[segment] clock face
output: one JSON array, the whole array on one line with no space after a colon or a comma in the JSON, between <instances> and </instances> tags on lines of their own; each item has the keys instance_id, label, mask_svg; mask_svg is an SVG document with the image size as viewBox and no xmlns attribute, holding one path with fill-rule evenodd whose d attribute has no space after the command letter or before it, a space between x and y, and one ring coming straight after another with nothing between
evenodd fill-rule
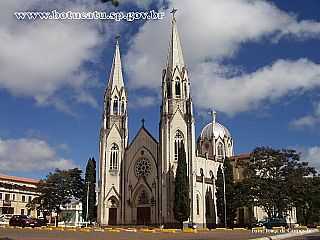
<instances>
[{"instance_id":1,"label":"clock face","mask_svg":"<svg viewBox=\"0 0 320 240\"><path fill-rule=\"evenodd\" d=\"M144 158L143 159L139 159L136 163L135 168L135 175L138 177L145 176L143 177L149 176L152 170L151 162L148 159Z\"/></svg>"}]
</instances>

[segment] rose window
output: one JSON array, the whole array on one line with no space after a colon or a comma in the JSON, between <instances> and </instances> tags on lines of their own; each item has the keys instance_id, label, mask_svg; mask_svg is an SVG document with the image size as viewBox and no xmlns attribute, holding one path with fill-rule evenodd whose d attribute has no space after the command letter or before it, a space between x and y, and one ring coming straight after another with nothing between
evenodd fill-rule
<instances>
[{"instance_id":1,"label":"rose window","mask_svg":"<svg viewBox=\"0 0 320 240\"><path fill-rule=\"evenodd\" d=\"M147 176L151 173L152 168L151 166L151 162L147 159L141 159L139 160L138 160L135 166L135 173L137 177L144 176L146 177Z\"/></svg>"}]
</instances>

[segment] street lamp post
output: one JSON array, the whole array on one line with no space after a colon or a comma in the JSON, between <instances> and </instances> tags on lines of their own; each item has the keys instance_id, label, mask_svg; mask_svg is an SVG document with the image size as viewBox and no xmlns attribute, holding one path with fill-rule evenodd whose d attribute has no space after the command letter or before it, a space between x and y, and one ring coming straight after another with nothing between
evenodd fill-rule
<instances>
[{"instance_id":1,"label":"street lamp post","mask_svg":"<svg viewBox=\"0 0 320 240\"><path fill-rule=\"evenodd\" d=\"M88 180L87 185L87 192L86 207L86 228L88 223L89 208L89 186L90 182Z\"/></svg>"},{"instance_id":2,"label":"street lamp post","mask_svg":"<svg viewBox=\"0 0 320 240\"><path fill-rule=\"evenodd\" d=\"M226 190L225 175L225 169L223 165L222 169L223 179L223 185L224 201L224 224L226 229L227 225L227 216L226 209L227 211L226 202ZM224 161L223 162L224 164Z\"/></svg>"}]
</instances>

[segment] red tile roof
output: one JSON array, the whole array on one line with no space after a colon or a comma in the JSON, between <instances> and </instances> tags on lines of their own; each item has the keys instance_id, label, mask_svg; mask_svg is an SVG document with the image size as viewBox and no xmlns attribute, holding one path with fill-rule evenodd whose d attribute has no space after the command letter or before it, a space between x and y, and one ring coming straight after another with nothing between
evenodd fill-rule
<instances>
[{"instance_id":1,"label":"red tile roof","mask_svg":"<svg viewBox=\"0 0 320 240\"><path fill-rule=\"evenodd\" d=\"M4 180L9 181L25 183L30 184L35 184L39 183L39 180L28 178L13 176L4 175L0 174L0 180Z\"/></svg>"},{"instance_id":2,"label":"red tile roof","mask_svg":"<svg viewBox=\"0 0 320 240\"><path fill-rule=\"evenodd\" d=\"M250 158L250 154L252 153L244 153L240 154L230 157L231 160L245 160Z\"/></svg>"}]
</instances>

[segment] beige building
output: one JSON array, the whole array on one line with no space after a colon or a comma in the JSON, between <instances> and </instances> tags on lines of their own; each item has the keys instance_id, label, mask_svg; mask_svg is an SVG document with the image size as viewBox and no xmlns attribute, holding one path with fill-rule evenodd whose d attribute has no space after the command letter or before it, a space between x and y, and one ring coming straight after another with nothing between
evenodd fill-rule
<instances>
[{"instance_id":1,"label":"beige building","mask_svg":"<svg viewBox=\"0 0 320 240\"><path fill-rule=\"evenodd\" d=\"M33 198L37 196L36 188L37 186L38 180L26 178L12 176L0 175L0 215L5 214L16 214L29 215L37 218L37 212L29 210L26 206Z\"/></svg>"}]
</instances>

